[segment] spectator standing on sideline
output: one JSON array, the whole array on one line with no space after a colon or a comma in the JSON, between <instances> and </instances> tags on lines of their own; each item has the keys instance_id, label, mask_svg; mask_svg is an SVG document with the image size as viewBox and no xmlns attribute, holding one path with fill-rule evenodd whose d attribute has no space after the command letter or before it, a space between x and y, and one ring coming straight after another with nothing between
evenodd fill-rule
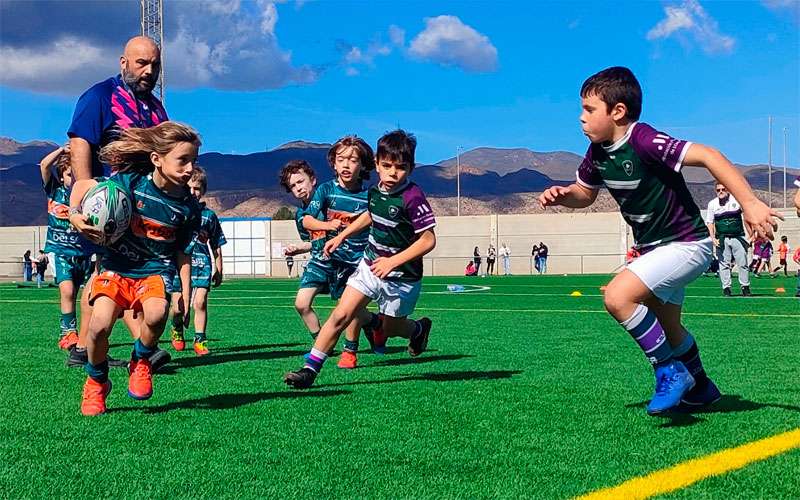
<instances>
[{"instance_id":1,"label":"spectator standing on sideline","mask_svg":"<svg viewBox=\"0 0 800 500\"><path fill-rule=\"evenodd\" d=\"M492 246L491 242L487 250L487 275L494 275L494 268L496 256L496 251L493 245Z\"/></svg>"},{"instance_id":2,"label":"spectator standing on sideline","mask_svg":"<svg viewBox=\"0 0 800 500\"><path fill-rule=\"evenodd\" d=\"M506 276L510 275L510 260L511 252L509 248L504 242L499 250L499 254L502 260L503 266L503 271Z\"/></svg>"},{"instance_id":3,"label":"spectator standing on sideline","mask_svg":"<svg viewBox=\"0 0 800 500\"><path fill-rule=\"evenodd\" d=\"M32 281L33 267L33 263L31 257L31 250L27 250L23 256L23 279L28 282Z\"/></svg>"},{"instance_id":4,"label":"spectator standing on sideline","mask_svg":"<svg viewBox=\"0 0 800 500\"><path fill-rule=\"evenodd\" d=\"M41 287L44 282L44 278L46 270L49 264L49 260L44 250L40 250L39 255L36 261L37 283L37 288L41 288Z\"/></svg>"},{"instance_id":5,"label":"spectator standing on sideline","mask_svg":"<svg viewBox=\"0 0 800 500\"><path fill-rule=\"evenodd\" d=\"M549 248L540 240L539 245L538 257L539 263L538 268L539 274L545 274L547 271L547 261Z\"/></svg>"},{"instance_id":6,"label":"spectator standing on sideline","mask_svg":"<svg viewBox=\"0 0 800 500\"><path fill-rule=\"evenodd\" d=\"M537 244L534 244L531 251L531 259L533 267L536 271L538 274L539 270L539 260L538 258L539 248ZM533 274L533 272L530 273Z\"/></svg>"},{"instance_id":7,"label":"spectator standing on sideline","mask_svg":"<svg viewBox=\"0 0 800 500\"><path fill-rule=\"evenodd\" d=\"M294 259L292 255L287 255L286 258L286 263L288 270L288 277L292 278L292 271L294 263Z\"/></svg>"},{"instance_id":8,"label":"spectator standing on sideline","mask_svg":"<svg viewBox=\"0 0 800 500\"><path fill-rule=\"evenodd\" d=\"M731 286L732 282L731 273L732 268L735 262L738 270L738 278L743 296L750 296L749 270L747 264L747 255L748 245L745 236L745 229L742 217L742 209L738 202L720 182L715 185L716 196L707 205L705 223L710 233L719 265L719 274L724 296L731 296Z\"/></svg>"},{"instance_id":9,"label":"spectator standing on sideline","mask_svg":"<svg viewBox=\"0 0 800 500\"><path fill-rule=\"evenodd\" d=\"M473 257L473 261L475 265L475 275L480 274L480 268L482 261L478 246L474 247Z\"/></svg>"}]
</instances>

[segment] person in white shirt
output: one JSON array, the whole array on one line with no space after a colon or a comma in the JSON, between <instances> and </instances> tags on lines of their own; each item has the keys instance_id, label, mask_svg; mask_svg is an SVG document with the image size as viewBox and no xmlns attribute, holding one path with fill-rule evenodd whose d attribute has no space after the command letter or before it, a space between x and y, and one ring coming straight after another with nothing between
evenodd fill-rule
<instances>
[{"instance_id":1,"label":"person in white shirt","mask_svg":"<svg viewBox=\"0 0 800 500\"><path fill-rule=\"evenodd\" d=\"M498 252L501 258L503 263L503 267L504 275L510 275L510 260L511 252L509 248L504 242Z\"/></svg>"},{"instance_id":2,"label":"person in white shirt","mask_svg":"<svg viewBox=\"0 0 800 500\"><path fill-rule=\"evenodd\" d=\"M749 271L747 265L747 250L749 246L745 237L745 227L742 220L742 209L737 201L722 184L716 183L715 190L717 196L708 203L705 221L715 246L719 262L719 274L723 290L723 295L731 297L731 270L735 261L738 270L738 277L743 296L751 295L749 285Z\"/></svg>"}]
</instances>

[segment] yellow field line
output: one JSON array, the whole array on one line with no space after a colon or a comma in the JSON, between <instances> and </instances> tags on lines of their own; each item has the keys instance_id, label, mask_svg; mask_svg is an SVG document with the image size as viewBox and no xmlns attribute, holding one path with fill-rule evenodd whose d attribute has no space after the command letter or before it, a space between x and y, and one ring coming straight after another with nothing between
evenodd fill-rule
<instances>
[{"instance_id":1,"label":"yellow field line","mask_svg":"<svg viewBox=\"0 0 800 500\"><path fill-rule=\"evenodd\" d=\"M744 467L752 463L770 458L800 447L800 428L794 430L725 450L703 457L689 461L627 481L617 486L600 490L578 497L579 500L622 499L645 499L657 495L669 493L686 487L707 478L724 474Z\"/></svg>"}]
</instances>

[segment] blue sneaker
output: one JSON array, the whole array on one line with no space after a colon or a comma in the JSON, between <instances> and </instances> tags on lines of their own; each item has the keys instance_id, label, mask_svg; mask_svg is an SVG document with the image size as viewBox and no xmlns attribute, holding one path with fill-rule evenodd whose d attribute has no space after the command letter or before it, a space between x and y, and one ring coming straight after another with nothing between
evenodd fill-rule
<instances>
[{"instance_id":1,"label":"blue sneaker","mask_svg":"<svg viewBox=\"0 0 800 500\"><path fill-rule=\"evenodd\" d=\"M717 402L721 399L721 394L719 390L712 380L709 379L706 384L698 384L690 390L682 397L680 405L682 409L697 408L710 405Z\"/></svg>"},{"instance_id":2,"label":"blue sneaker","mask_svg":"<svg viewBox=\"0 0 800 500\"><path fill-rule=\"evenodd\" d=\"M673 360L668 364L657 367L655 371L656 383L655 393L647 408L648 415L656 415L667 411L677 406L680 402L683 395L693 388L695 384L694 379L685 367L682 362Z\"/></svg>"}]
</instances>

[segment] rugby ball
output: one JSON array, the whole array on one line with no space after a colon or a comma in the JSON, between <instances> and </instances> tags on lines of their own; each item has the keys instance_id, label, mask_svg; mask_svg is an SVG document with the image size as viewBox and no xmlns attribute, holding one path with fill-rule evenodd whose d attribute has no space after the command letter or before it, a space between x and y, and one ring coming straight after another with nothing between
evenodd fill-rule
<instances>
[{"instance_id":1,"label":"rugby ball","mask_svg":"<svg viewBox=\"0 0 800 500\"><path fill-rule=\"evenodd\" d=\"M104 237L100 244L107 245L113 243L119 239L129 227L131 215L131 197L122 186L111 180L106 180L100 182L86 193L81 204L81 211L95 227L99 228L104 232Z\"/></svg>"}]
</instances>

